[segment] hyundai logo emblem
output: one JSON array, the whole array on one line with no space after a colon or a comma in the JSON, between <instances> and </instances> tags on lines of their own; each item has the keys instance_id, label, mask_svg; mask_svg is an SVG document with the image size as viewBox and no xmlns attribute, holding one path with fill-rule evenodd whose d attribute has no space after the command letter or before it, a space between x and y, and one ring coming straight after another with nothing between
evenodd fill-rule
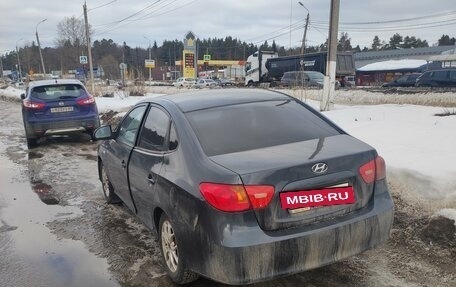
<instances>
[{"instance_id":1,"label":"hyundai logo emblem","mask_svg":"<svg viewBox=\"0 0 456 287\"><path fill-rule=\"evenodd\" d=\"M327 164L323 163L316 163L318 164L314 164L311 169L312 169L313 172L317 174L321 174L325 173L328 169L328 168Z\"/></svg>"},{"instance_id":2,"label":"hyundai logo emblem","mask_svg":"<svg viewBox=\"0 0 456 287\"><path fill-rule=\"evenodd\" d=\"M59 106L64 106L66 104L63 102L59 102L59 104L58 102Z\"/></svg>"}]
</instances>

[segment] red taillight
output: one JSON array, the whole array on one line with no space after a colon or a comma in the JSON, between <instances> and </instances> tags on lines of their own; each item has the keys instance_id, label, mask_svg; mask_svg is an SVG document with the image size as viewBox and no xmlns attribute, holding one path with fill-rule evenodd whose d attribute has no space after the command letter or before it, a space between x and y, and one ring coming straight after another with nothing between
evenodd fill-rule
<instances>
[{"instance_id":1,"label":"red taillight","mask_svg":"<svg viewBox=\"0 0 456 287\"><path fill-rule=\"evenodd\" d=\"M386 172L385 163L384 159L380 156L377 156L376 159L369 162L365 164L359 168L359 172L361 176L366 183L371 183L375 181L376 180L380 180L385 178L386 176Z\"/></svg>"},{"instance_id":2,"label":"red taillight","mask_svg":"<svg viewBox=\"0 0 456 287\"><path fill-rule=\"evenodd\" d=\"M274 187L272 186L248 185L250 186L212 183L200 183L200 191L208 203L216 209L227 212L238 212L253 209L265 208L270 202L274 194Z\"/></svg>"},{"instance_id":3,"label":"red taillight","mask_svg":"<svg viewBox=\"0 0 456 287\"><path fill-rule=\"evenodd\" d=\"M95 103L95 101L94 97L90 96L82 99L80 99L76 101L78 105L82 105L80 106L86 105L90 105L94 103Z\"/></svg>"},{"instance_id":4,"label":"red taillight","mask_svg":"<svg viewBox=\"0 0 456 287\"><path fill-rule=\"evenodd\" d=\"M24 100L23 102L23 106L27 109L35 110L39 110L45 108L45 103L38 102L34 102L29 100Z\"/></svg>"},{"instance_id":5,"label":"red taillight","mask_svg":"<svg viewBox=\"0 0 456 287\"><path fill-rule=\"evenodd\" d=\"M274 194L274 188L273 186L251 185L246 185L245 188L249 197L251 204L254 209L258 209L266 207L270 202L271 201Z\"/></svg>"}]
</instances>

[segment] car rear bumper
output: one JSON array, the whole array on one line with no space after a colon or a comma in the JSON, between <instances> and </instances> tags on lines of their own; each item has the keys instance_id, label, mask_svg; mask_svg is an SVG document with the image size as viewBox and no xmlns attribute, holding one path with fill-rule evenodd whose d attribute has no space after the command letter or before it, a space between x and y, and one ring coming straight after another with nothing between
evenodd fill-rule
<instances>
[{"instance_id":1,"label":"car rear bumper","mask_svg":"<svg viewBox=\"0 0 456 287\"><path fill-rule=\"evenodd\" d=\"M92 131L96 128L100 126L100 122L98 116L93 116L89 117L80 117L82 118L67 120L69 119L62 120L27 122L25 125L26 131L29 137L35 136L37 137L45 135L58 134L65 134L75 132L79 132Z\"/></svg>"},{"instance_id":2,"label":"car rear bumper","mask_svg":"<svg viewBox=\"0 0 456 287\"><path fill-rule=\"evenodd\" d=\"M223 230L223 235L220 243L206 242L201 247L201 262L196 263L196 272L213 280L232 285L247 284L293 274L316 268L339 261L367 250L389 239L393 220L393 204L390 194L386 191L376 195L368 207L343 217L305 227L279 231L265 232L256 226L239 228L239 230L232 226L226 226Z\"/></svg>"}]
</instances>

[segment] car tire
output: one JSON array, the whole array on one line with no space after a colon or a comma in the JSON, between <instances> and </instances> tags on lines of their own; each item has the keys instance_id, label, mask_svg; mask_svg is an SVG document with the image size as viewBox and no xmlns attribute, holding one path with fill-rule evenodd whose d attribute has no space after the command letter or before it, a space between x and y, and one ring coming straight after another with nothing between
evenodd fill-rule
<instances>
[{"instance_id":1,"label":"car tire","mask_svg":"<svg viewBox=\"0 0 456 287\"><path fill-rule=\"evenodd\" d=\"M111 183L108 178L106 170L102 162L100 162L100 174L102 185L102 189L105 199L108 204L116 204L121 202L120 198L115 193Z\"/></svg>"},{"instance_id":2,"label":"car tire","mask_svg":"<svg viewBox=\"0 0 456 287\"><path fill-rule=\"evenodd\" d=\"M28 149L31 149L37 147L37 139L35 138L26 138L27 146Z\"/></svg>"},{"instance_id":3,"label":"car tire","mask_svg":"<svg viewBox=\"0 0 456 287\"><path fill-rule=\"evenodd\" d=\"M180 284L184 284L189 283L198 279L199 275L193 272L186 269L183 258L183 253L179 252L182 245L180 244L179 239L171 222L167 215L163 213L160 219L158 236L159 234L159 241L162 258L162 262L165 269L168 275L175 283Z\"/></svg>"}]
</instances>

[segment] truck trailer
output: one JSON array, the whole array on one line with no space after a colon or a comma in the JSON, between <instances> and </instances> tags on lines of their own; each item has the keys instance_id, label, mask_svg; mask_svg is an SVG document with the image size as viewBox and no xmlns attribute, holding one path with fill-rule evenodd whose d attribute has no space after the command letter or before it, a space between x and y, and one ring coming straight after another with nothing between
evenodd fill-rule
<instances>
[{"instance_id":1,"label":"truck trailer","mask_svg":"<svg viewBox=\"0 0 456 287\"><path fill-rule=\"evenodd\" d=\"M246 67L245 86L251 86L258 85L262 83L268 83L272 85L279 83L281 78L285 72L292 71L317 71L326 74L327 52L309 53L307 54L279 57L276 52L268 51L258 51L251 55L247 58ZM345 76L351 76L355 75L355 69L353 53L347 52L337 52L336 69L336 79L339 79Z\"/></svg>"}]
</instances>

